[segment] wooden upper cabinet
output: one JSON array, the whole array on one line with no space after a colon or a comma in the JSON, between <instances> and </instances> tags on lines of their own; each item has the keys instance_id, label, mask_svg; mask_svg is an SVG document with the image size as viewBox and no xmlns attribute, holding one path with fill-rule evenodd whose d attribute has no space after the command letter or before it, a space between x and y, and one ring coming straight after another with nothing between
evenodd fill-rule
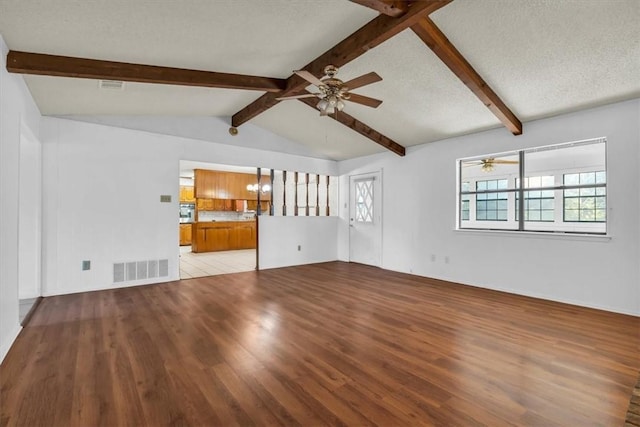
<instances>
[{"instance_id":1,"label":"wooden upper cabinet","mask_svg":"<svg viewBox=\"0 0 640 427\"><path fill-rule=\"evenodd\" d=\"M195 201L195 192L194 187L190 186L180 186L180 202L183 203L194 203Z\"/></svg>"},{"instance_id":2,"label":"wooden upper cabinet","mask_svg":"<svg viewBox=\"0 0 640 427\"><path fill-rule=\"evenodd\" d=\"M225 173L217 172L212 172L211 175L213 180L214 194L214 198L219 199L223 199L227 198L227 181Z\"/></svg>"},{"instance_id":3,"label":"wooden upper cabinet","mask_svg":"<svg viewBox=\"0 0 640 427\"><path fill-rule=\"evenodd\" d=\"M233 194L233 198L237 200L240 199L245 199L244 194L246 191L246 184L244 184L243 174L233 174L233 183L232 188Z\"/></svg>"},{"instance_id":4,"label":"wooden upper cabinet","mask_svg":"<svg viewBox=\"0 0 640 427\"><path fill-rule=\"evenodd\" d=\"M257 200L257 194L247 190L247 186L257 183L257 178L255 174L224 172L196 169L194 172L195 198L212 199L247 200ZM267 184L271 185L269 176L263 175L261 182L263 186ZM270 200L270 193L266 193L260 196L262 200Z\"/></svg>"},{"instance_id":5,"label":"wooden upper cabinet","mask_svg":"<svg viewBox=\"0 0 640 427\"><path fill-rule=\"evenodd\" d=\"M197 169L194 172L194 182L195 194L196 198L212 198L212 188L210 187L209 176L209 171Z\"/></svg>"}]
</instances>

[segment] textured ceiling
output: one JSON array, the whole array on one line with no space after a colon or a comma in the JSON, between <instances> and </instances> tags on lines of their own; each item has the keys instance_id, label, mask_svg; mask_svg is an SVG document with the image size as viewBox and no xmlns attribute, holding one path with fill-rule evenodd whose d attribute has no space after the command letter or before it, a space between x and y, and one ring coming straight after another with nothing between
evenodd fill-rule
<instances>
[{"instance_id":1,"label":"textured ceiling","mask_svg":"<svg viewBox=\"0 0 640 427\"><path fill-rule=\"evenodd\" d=\"M0 31L10 49L35 52L285 78L376 16L373 11L345 0L218 0L214 1L130 0L0 0ZM640 96L640 1L636 0L475 0L456 0L433 14L432 19L508 106L524 122L538 118ZM406 147L502 125L411 31L405 31L343 67L339 74L343 81L374 70L385 80L354 91L384 100L377 110L349 103L346 112ZM101 115L230 116L262 94L258 92L127 83L123 91L99 90L96 81L64 78L26 76L27 83L43 115ZM286 101L253 119L251 123L301 144L332 159L344 159L384 151L381 147L330 119L318 117L317 112L297 101Z\"/></svg>"}]
</instances>

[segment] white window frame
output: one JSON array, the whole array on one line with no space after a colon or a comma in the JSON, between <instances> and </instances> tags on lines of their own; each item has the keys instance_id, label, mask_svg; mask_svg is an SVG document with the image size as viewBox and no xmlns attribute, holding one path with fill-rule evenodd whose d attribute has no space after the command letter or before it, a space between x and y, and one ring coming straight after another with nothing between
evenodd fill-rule
<instances>
[{"instance_id":1,"label":"white window frame","mask_svg":"<svg viewBox=\"0 0 640 427\"><path fill-rule=\"evenodd\" d=\"M564 221L564 191L567 187L564 183L563 178L565 174L604 171L607 176L606 147L607 141L605 137L586 140L524 149L519 150L458 159L456 163L457 168L456 203L456 230L501 231L566 234L607 235L609 228L608 224L610 207L607 190L608 182L603 185L605 189L605 204L607 213L605 222L576 222ZM543 150L599 143L604 143L604 165L589 165L551 170L536 170L525 176L526 154ZM511 187L507 190L508 196L508 221L496 221L476 220L475 191L465 192L461 192L461 182L469 182L469 189L476 189L476 181L506 179ZM544 190L554 190L554 221L527 221L515 219L516 205L516 194L524 195L527 190L533 191ZM520 160L519 173L493 174L489 177L475 177L463 176L462 163L482 159L512 156L517 152ZM530 176L554 176L554 187L524 188L520 189L515 187L516 178L526 178ZM469 197L469 220L461 220L461 199L465 195ZM578 186L583 188L597 186L590 185Z\"/></svg>"}]
</instances>

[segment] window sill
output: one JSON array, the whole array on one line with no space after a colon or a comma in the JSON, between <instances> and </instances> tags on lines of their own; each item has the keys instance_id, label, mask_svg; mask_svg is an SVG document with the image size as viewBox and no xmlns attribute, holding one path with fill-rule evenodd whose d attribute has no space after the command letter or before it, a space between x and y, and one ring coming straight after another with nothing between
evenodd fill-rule
<instances>
[{"instance_id":1,"label":"window sill","mask_svg":"<svg viewBox=\"0 0 640 427\"><path fill-rule=\"evenodd\" d=\"M582 241L605 242L611 241L612 237L611 235L576 233L554 232L521 231L505 230L499 230L468 229L453 229L457 233L475 235L480 235L498 237L520 237L546 239Z\"/></svg>"}]
</instances>

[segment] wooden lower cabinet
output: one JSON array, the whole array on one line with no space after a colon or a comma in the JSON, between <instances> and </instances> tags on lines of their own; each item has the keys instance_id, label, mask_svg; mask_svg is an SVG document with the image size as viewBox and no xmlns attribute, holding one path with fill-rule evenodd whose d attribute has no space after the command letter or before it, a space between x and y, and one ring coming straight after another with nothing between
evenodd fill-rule
<instances>
[{"instance_id":1,"label":"wooden lower cabinet","mask_svg":"<svg viewBox=\"0 0 640 427\"><path fill-rule=\"evenodd\" d=\"M180 246L184 246L191 245L192 243L192 224L180 224Z\"/></svg>"},{"instance_id":2,"label":"wooden lower cabinet","mask_svg":"<svg viewBox=\"0 0 640 427\"><path fill-rule=\"evenodd\" d=\"M249 223L241 224L236 226L230 243L233 249L250 249L256 247L256 233L255 224L253 221Z\"/></svg>"},{"instance_id":3,"label":"wooden lower cabinet","mask_svg":"<svg viewBox=\"0 0 640 427\"><path fill-rule=\"evenodd\" d=\"M203 252L221 251L243 249L256 249L256 228L255 221L223 221L221 222L202 222L194 223L192 243L192 252L198 253Z\"/></svg>"}]
</instances>

